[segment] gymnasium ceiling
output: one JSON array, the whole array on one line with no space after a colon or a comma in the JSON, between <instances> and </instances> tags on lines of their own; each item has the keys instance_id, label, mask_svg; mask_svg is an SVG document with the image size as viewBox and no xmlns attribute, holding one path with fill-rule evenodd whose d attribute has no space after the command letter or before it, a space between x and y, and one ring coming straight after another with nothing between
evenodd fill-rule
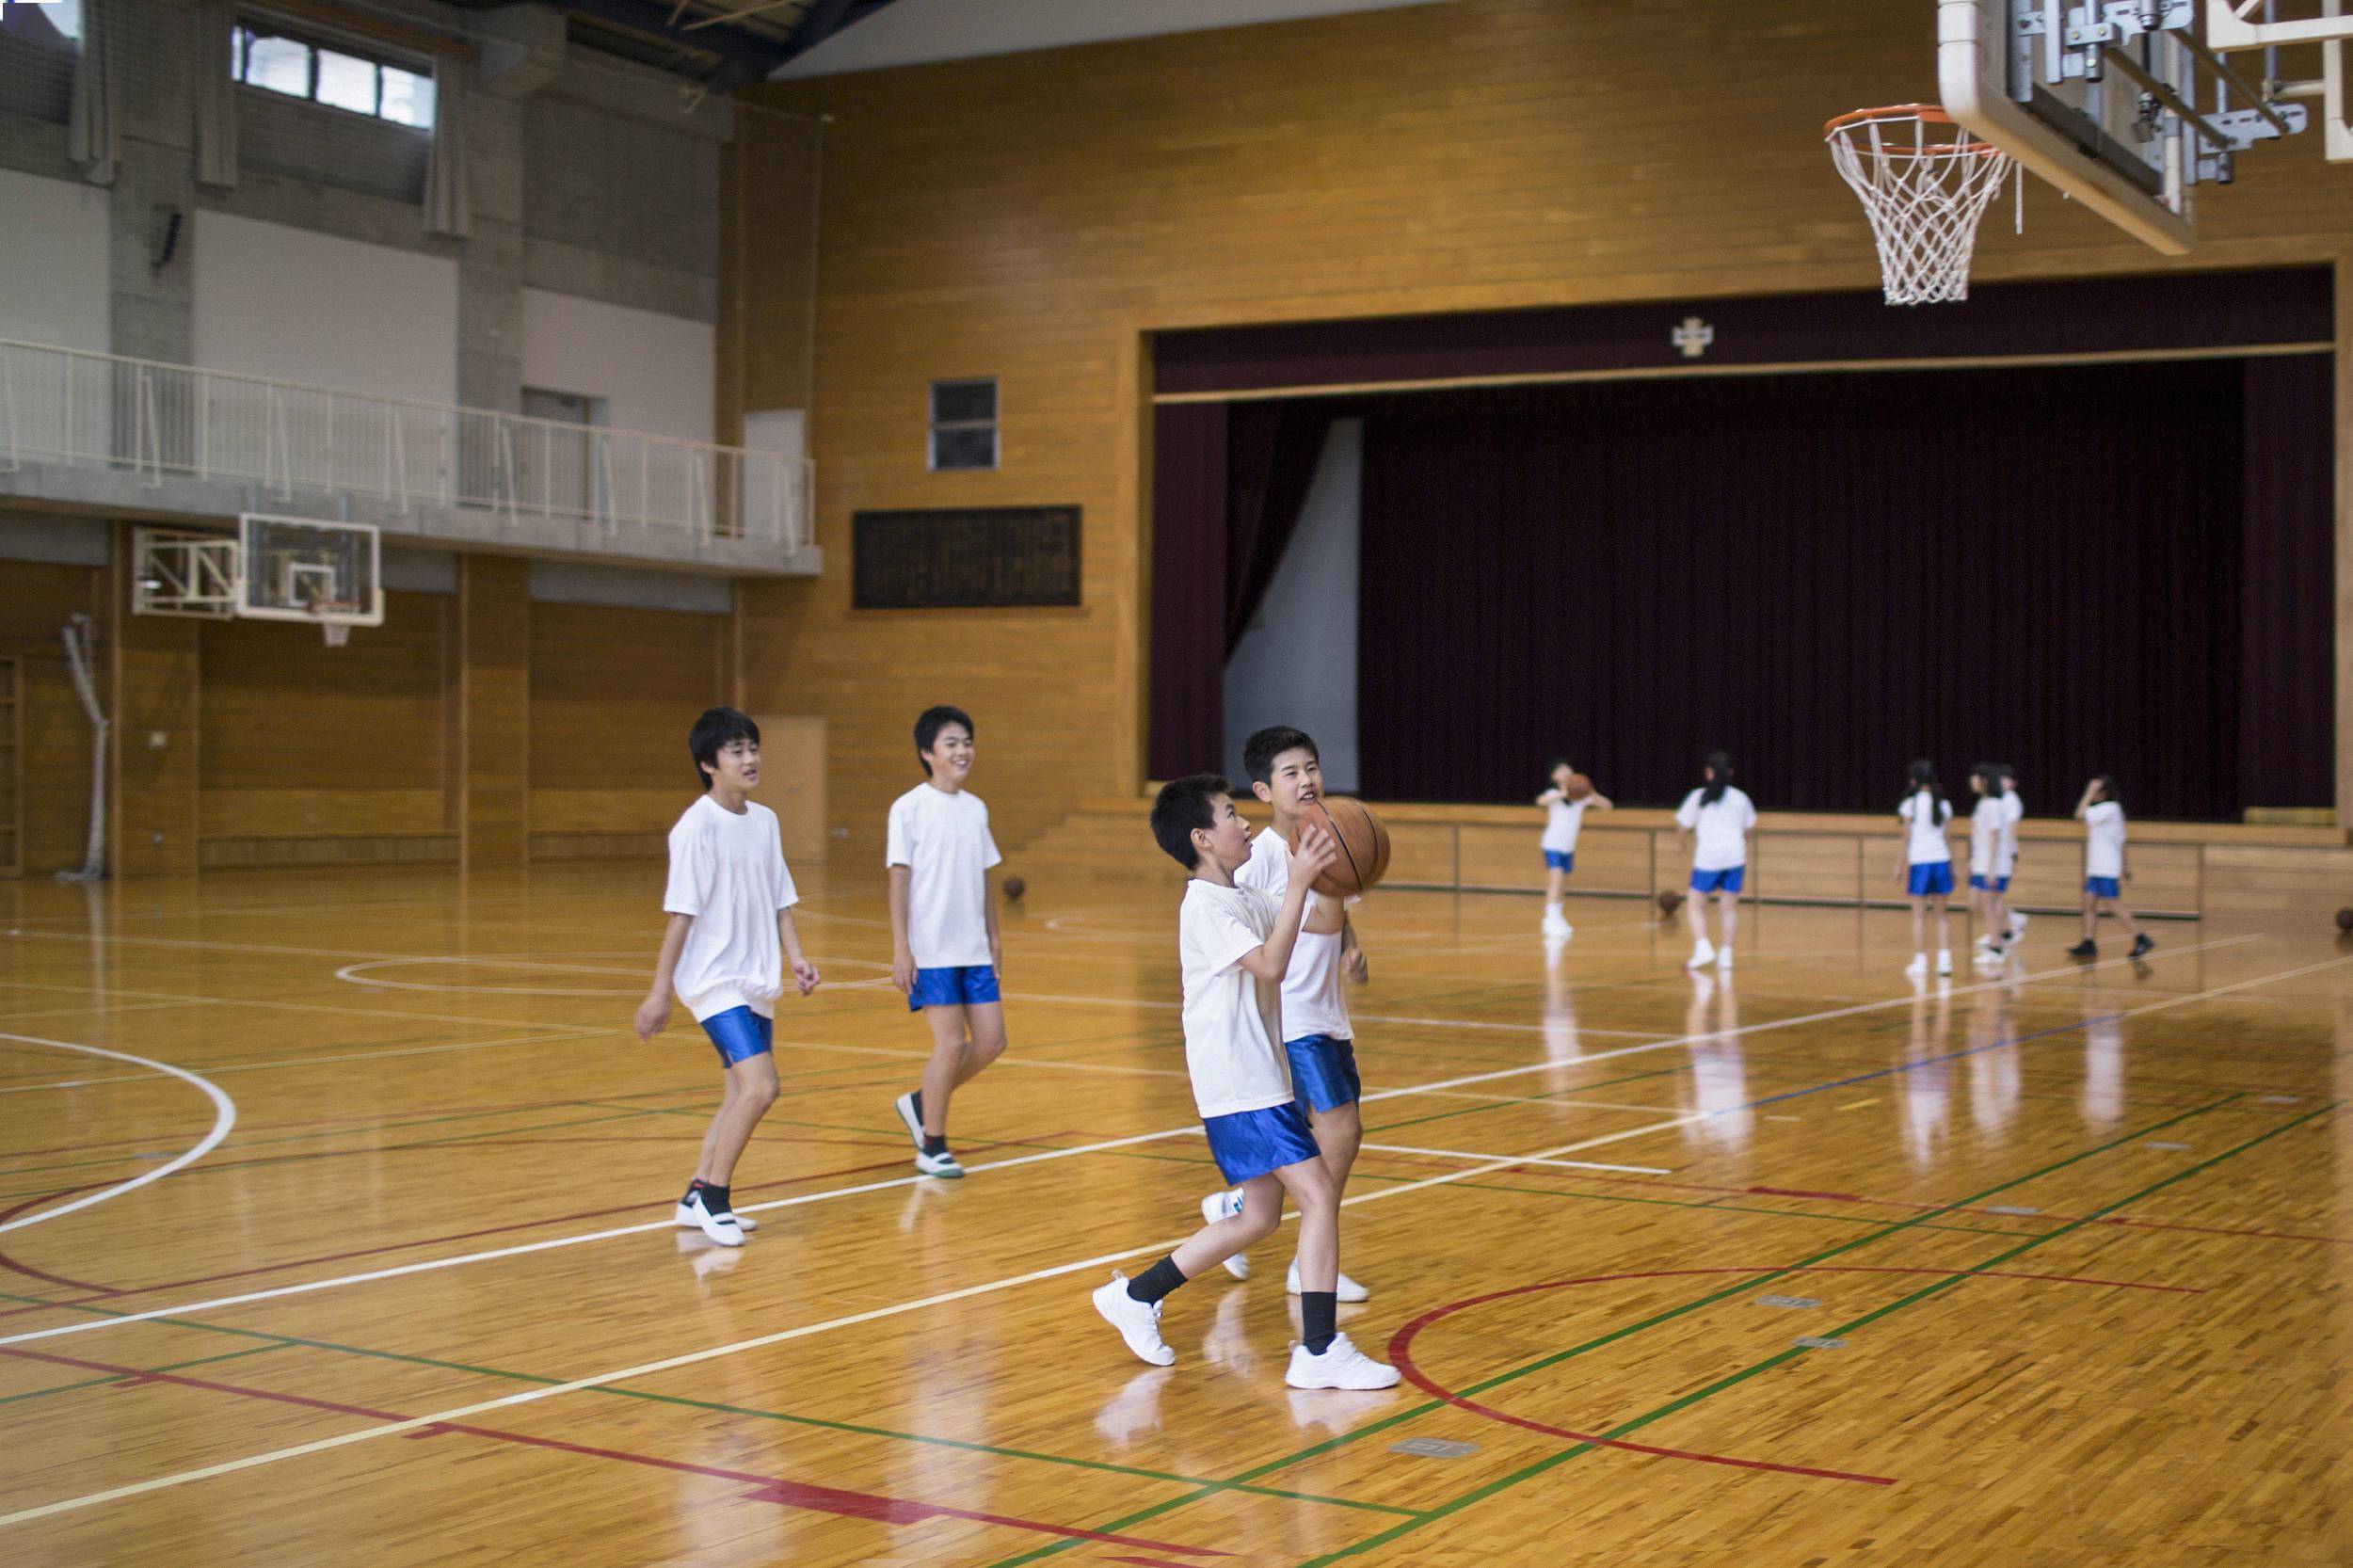
<instances>
[{"instance_id":1,"label":"gymnasium ceiling","mask_svg":"<svg viewBox=\"0 0 2353 1568\"><path fill-rule=\"evenodd\" d=\"M565 15L569 41L650 65L721 90L765 78L825 40L888 8L895 0L550 0ZM472 9L488 9L512 0L458 0Z\"/></svg>"}]
</instances>

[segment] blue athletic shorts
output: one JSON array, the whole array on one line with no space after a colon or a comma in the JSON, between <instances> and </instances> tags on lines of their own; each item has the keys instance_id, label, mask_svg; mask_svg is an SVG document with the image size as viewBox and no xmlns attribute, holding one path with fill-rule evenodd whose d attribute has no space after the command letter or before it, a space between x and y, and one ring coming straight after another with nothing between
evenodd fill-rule
<instances>
[{"instance_id":1,"label":"blue athletic shorts","mask_svg":"<svg viewBox=\"0 0 2353 1568\"><path fill-rule=\"evenodd\" d=\"M1306 1111L1328 1112L1359 1099L1361 1088L1352 1040L1323 1035L1314 1035L1285 1042L1298 1103Z\"/></svg>"},{"instance_id":2,"label":"blue athletic shorts","mask_svg":"<svg viewBox=\"0 0 2353 1568\"><path fill-rule=\"evenodd\" d=\"M771 1053L773 1047L773 1019L741 1004L700 1021L724 1066L733 1066L759 1055Z\"/></svg>"},{"instance_id":3,"label":"blue athletic shorts","mask_svg":"<svg viewBox=\"0 0 2353 1568\"><path fill-rule=\"evenodd\" d=\"M1542 853L1547 869L1558 871L1565 874L1573 872L1574 864L1574 852L1565 852L1545 850Z\"/></svg>"},{"instance_id":4,"label":"blue athletic shorts","mask_svg":"<svg viewBox=\"0 0 2353 1568\"><path fill-rule=\"evenodd\" d=\"M920 969L908 998L909 1011L918 1011L930 1006L994 1003L1000 1000L999 984L992 965L982 965Z\"/></svg>"},{"instance_id":5,"label":"blue athletic shorts","mask_svg":"<svg viewBox=\"0 0 2353 1568\"><path fill-rule=\"evenodd\" d=\"M1203 1125L1212 1155L1226 1183L1236 1185L1285 1167L1320 1158L1320 1148L1296 1101L1280 1106L1204 1118Z\"/></svg>"},{"instance_id":6,"label":"blue athletic shorts","mask_svg":"<svg viewBox=\"0 0 2353 1568\"><path fill-rule=\"evenodd\" d=\"M1975 889L1989 889L2000 892L2006 892L2011 880L2009 876L1990 877L1985 875L1973 873L1969 879L1969 886Z\"/></svg>"},{"instance_id":7,"label":"blue athletic shorts","mask_svg":"<svg viewBox=\"0 0 2353 1568\"><path fill-rule=\"evenodd\" d=\"M1914 863L1909 866L1907 888L1910 896L1948 895L1953 892L1955 884L1950 861L1928 863Z\"/></svg>"},{"instance_id":8,"label":"blue athletic shorts","mask_svg":"<svg viewBox=\"0 0 2353 1568\"><path fill-rule=\"evenodd\" d=\"M1693 892L1703 894L1722 891L1737 895L1742 892L1745 866L1735 867L1715 871L1692 870L1689 886Z\"/></svg>"},{"instance_id":9,"label":"blue athletic shorts","mask_svg":"<svg viewBox=\"0 0 2353 1568\"><path fill-rule=\"evenodd\" d=\"M2121 897L2121 882L2120 878L2092 875L2086 878L2085 891L2101 898L2113 899Z\"/></svg>"}]
</instances>

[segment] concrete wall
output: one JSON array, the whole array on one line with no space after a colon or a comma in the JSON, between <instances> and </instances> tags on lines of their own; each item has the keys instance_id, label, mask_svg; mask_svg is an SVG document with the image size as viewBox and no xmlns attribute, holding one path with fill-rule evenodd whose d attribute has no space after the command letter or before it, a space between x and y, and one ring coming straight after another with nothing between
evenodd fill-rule
<instances>
[{"instance_id":1,"label":"concrete wall","mask_svg":"<svg viewBox=\"0 0 2353 1568\"><path fill-rule=\"evenodd\" d=\"M83 184L0 169L0 338L105 352L109 346L108 250L110 208L104 192Z\"/></svg>"},{"instance_id":2,"label":"concrete wall","mask_svg":"<svg viewBox=\"0 0 2353 1568\"><path fill-rule=\"evenodd\" d=\"M712 440L713 375L713 328L707 323L526 287L522 292L521 379L526 386L605 400L603 424L611 427L704 441Z\"/></svg>"}]
</instances>

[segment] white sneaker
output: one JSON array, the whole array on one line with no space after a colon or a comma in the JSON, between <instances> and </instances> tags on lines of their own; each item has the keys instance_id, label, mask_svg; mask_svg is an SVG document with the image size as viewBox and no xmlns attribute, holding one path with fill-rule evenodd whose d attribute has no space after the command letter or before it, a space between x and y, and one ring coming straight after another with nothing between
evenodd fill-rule
<instances>
[{"instance_id":1,"label":"white sneaker","mask_svg":"<svg viewBox=\"0 0 2353 1568\"><path fill-rule=\"evenodd\" d=\"M1213 1192L1201 1199L1200 1209L1206 1224L1214 1224L1239 1214L1241 1206L1239 1190ZM1250 1273L1250 1264L1245 1253L1236 1253L1225 1259L1222 1266L1234 1278L1246 1280Z\"/></svg>"},{"instance_id":2,"label":"white sneaker","mask_svg":"<svg viewBox=\"0 0 2353 1568\"><path fill-rule=\"evenodd\" d=\"M1735 953L1733 949L1728 946L1716 950L1715 962L1718 970L1728 971L1734 967Z\"/></svg>"},{"instance_id":3,"label":"white sneaker","mask_svg":"<svg viewBox=\"0 0 2353 1568\"><path fill-rule=\"evenodd\" d=\"M696 1210L684 1200L680 1200L674 1208L674 1224L680 1228L700 1228L702 1222ZM743 1232L749 1233L759 1229L759 1222L753 1217L738 1213L733 1216L736 1224Z\"/></svg>"},{"instance_id":4,"label":"white sneaker","mask_svg":"<svg viewBox=\"0 0 2353 1568\"><path fill-rule=\"evenodd\" d=\"M1175 1352L1163 1342L1159 1329L1161 1303L1140 1303L1128 1293L1128 1276L1114 1270L1109 1282L1091 1294L1096 1312L1119 1331L1128 1347L1142 1360L1153 1366L1170 1366L1176 1361Z\"/></svg>"},{"instance_id":5,"label":"white sneaker","mask_svg":"<svg viewBox=\"0 0 2353 1568\"><path fill-rule=\"evenodd\" d=\"M1950 976L1954 971L1953 960L1949 950L1940 950L1937 954L1936 972L1941 976Z\"/></svg>"},{"instance_id":6,"label":"white sneaker","mask_svg":"<svg viewBox=\"0 0 2353 1568\"><path fill-rule=\"evenodd\" d=\"M1908 979L1918 980L1924 979L1928 973L1928 960L1925 952L1916 952L1904 970Z\"/></svg>"},{"instance_id":7,"label":"white sneaker","mask_svg":"<svg viewBox=\"0 0 2353 1568\"><path fill-rule=\"evenodd\" d=\"M1294 1344L1285 1381L1291 1388L1368 1390L1393 1387L1401 1377L1395 1368L1373 1361L1354 1347L1345 1334L1338 1334L1321 1356L1310 1353L1303 1342Z\"/></svg>"},{"instance_id":8,"label":"white sneaker","mask_svg":"<svg viewBox=\"0 0 2353 1568\"><path fill-rule=\"evenodd\" d=\"M1337 1274L1336 1294L1337 1302L1352 1304L1361 1303L1369 1299L1369 1289L1341 1272ZM1289 1268L1287 1278L1287 1288L1289 1294L1296 1296L1302 1294L1298 1263L1294 1257Z\"/></svg>"},{"instance_id":9,"label":"white sneaker","mask_svg":"<svg viewBox=\"0 0 2353 1568\"><path fill-rule=\"evenodd\" d=\"M1989 935L1981 934L1975 937L1973 944L1974 948L1981 951L1990 948L1993 944L1993 937Z\"/></svg>"},{"instance_id":10,"label":"white sneaker","mask_svg":"<svg viewBox=\"0 0 2353 1568\"><path fill-rule=\"evenodd\" d=\"M914 1160L920 1173L943 1179L961 1179L967 1173L952 1152L945 1149L935 1155L919 1150Z\"/></svg>"},{"instance_id":11,"label":"white sneaker","mask_svg":"<svg viewBox=\"0 0 2353 1568\"><path fill-rule=\"evenodd\" d=\"M691 1222L709 1239L724 1246L740 1247L744 1244L745 1233L738 1218L731 1212L712 1214L708 1208L700 1191L680 1203L680 1211L691 1217Z\"/></svg>"},{"instance_id":12,"label":"white sneaker","mask_svg":"<svg viewBox=\"0 0 2353 1568\"><path fill-rule=\"evenodd\" d=\"M1543 922L1542 933L1545 937L1564 941L1573 935L1573 926L1559 915L1547 915Z\"/></svg>"},{"instance_id":13,"label":"white sneaker","mask_svg":"<svg viewBox=\"0 0 2353 1568\"><path fill-rule=\"evenodd\" d=\"M2028 918L2025 914L2012 910L2009 916L2009 932L2013 940L2023 934L2028 923Z\"/></svg>"},{"instance_id":14,"label":"white sneaker","mask_svg":"<svg viewBox=\"0 0 2353 1568\"><path fill-rule=\"evenodd\" d=\"M1687 968L1696 969L1705 966L1716 959L1718 955L1713 944L1703 938L1698 942L1687 963Z\"/></svg>"},{"instance_id":15,"label":"white sneaker","mask_svg":"<svg viewBox=\"0 0 2353 1568\"><path fill-rule=\"evenodd\" d=\"M920 1155L924 1145L924 1134L920 1119L915 1109L915 1094L911 1091L899 1096L893 1102L894 1111L907 1129L915 1148Z\"/></svg>"}]
</instances>

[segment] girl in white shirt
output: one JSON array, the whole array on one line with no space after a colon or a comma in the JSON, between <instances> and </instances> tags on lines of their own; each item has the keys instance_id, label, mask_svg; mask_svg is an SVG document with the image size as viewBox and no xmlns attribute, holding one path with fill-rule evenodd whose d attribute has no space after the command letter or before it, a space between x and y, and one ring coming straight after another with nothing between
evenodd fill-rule
<instances>
[{"instance_id":1,"label":"girl in white shirt","mask_svg":"<svg viewBox=\"0 0 2353 1568\"><path fill-rule=\"evenodd\" d=\"M2098 954L2094 933L2102 907L2119 919L2135 937L2130 955L2137 959L2153 948L2153 941L2138 925L2121 899L2121 885L2132 880L2125 854L2126 825L2124 810L2113 776L2103 775L2089 780L2073 814L2087 824L2087 844L2082 940L2069 950L2070 955L2090 959Z\"/></svg>"},{"instance_id":2,"label":"girl in white shirt","mask_svg":"<svg viewBox=\"0 0 2353 1568\"><path fill-rule=\"evenodd\" d=\"M1737 901L1742 890L1749 840L1757 820L1751 797L1731 783L1734 768L1728 752L1716 751L1705 760L1704 784L1688 794L1675 813L1679 841L1692 845L1693 856L1687 910L1695 947L1686 968L1699 969L1713 960L1721 970L1732 968L1737 916ZM1703 904L1711 894L1719 906L1720 941L1712 946L1707 937Z\"/></svg>"},{"instance_id":3,"label":"girl in white shirt","mask_svg":"<svg viewBox=\"0 0 2353 1568\"><path fill-rule=\"evenodd\" d=\"M1897 809L1903 826L1904 858L1897 866L1897 877L1910 898L1915 952L1905 972L1914 981L1924 979L1929 969L1924 937L1929 913L1933 910L1937 936L1936 973L1948 976L1954 971L1949 948L1949 897L1954 888L1950 847L1945 832L1953 813L1951 803L1943 794L1932 760L1917 760L1909 769L1910 792Z\"/></svg>"},{"instance_id":4,"label":"girl in white shirt","mask_svg":"<svg viewBox=\"0 0 2353 1568\"><path fill-rule=\"evenodd\" d=\"M1977 797L1972 817L1969 887L1971 909L1982 931L1975 940L1980 961L1997 963L2008 955L2008 946L2024 929L2025 918L2008 909L2007 895L2016 854L2016 829L2024 810L2007 764L1982 761L1972 770L1971 785Z\"/></svg>"},{"instance_id":5,"label":"girl in white shirt","mask_svg":"<svg viewBox=\"0 0 2353 1568\"><path fill-rule=\"evenodd\" d=\"M1593 808L1610 809L1614 803L1586 783L1584 794L1573 796L1569 792L1578 775L1566 760L1556 761L1550 773L1552 787L1535 799L1535 804L1548 812L1541 846L1547 872L1547 888L1542 935L1556 940L1566 940L1574 932L1562 914L1561 904L1566 879L1571 874L1584 811Z\"/></svg>"}]
</instances>

